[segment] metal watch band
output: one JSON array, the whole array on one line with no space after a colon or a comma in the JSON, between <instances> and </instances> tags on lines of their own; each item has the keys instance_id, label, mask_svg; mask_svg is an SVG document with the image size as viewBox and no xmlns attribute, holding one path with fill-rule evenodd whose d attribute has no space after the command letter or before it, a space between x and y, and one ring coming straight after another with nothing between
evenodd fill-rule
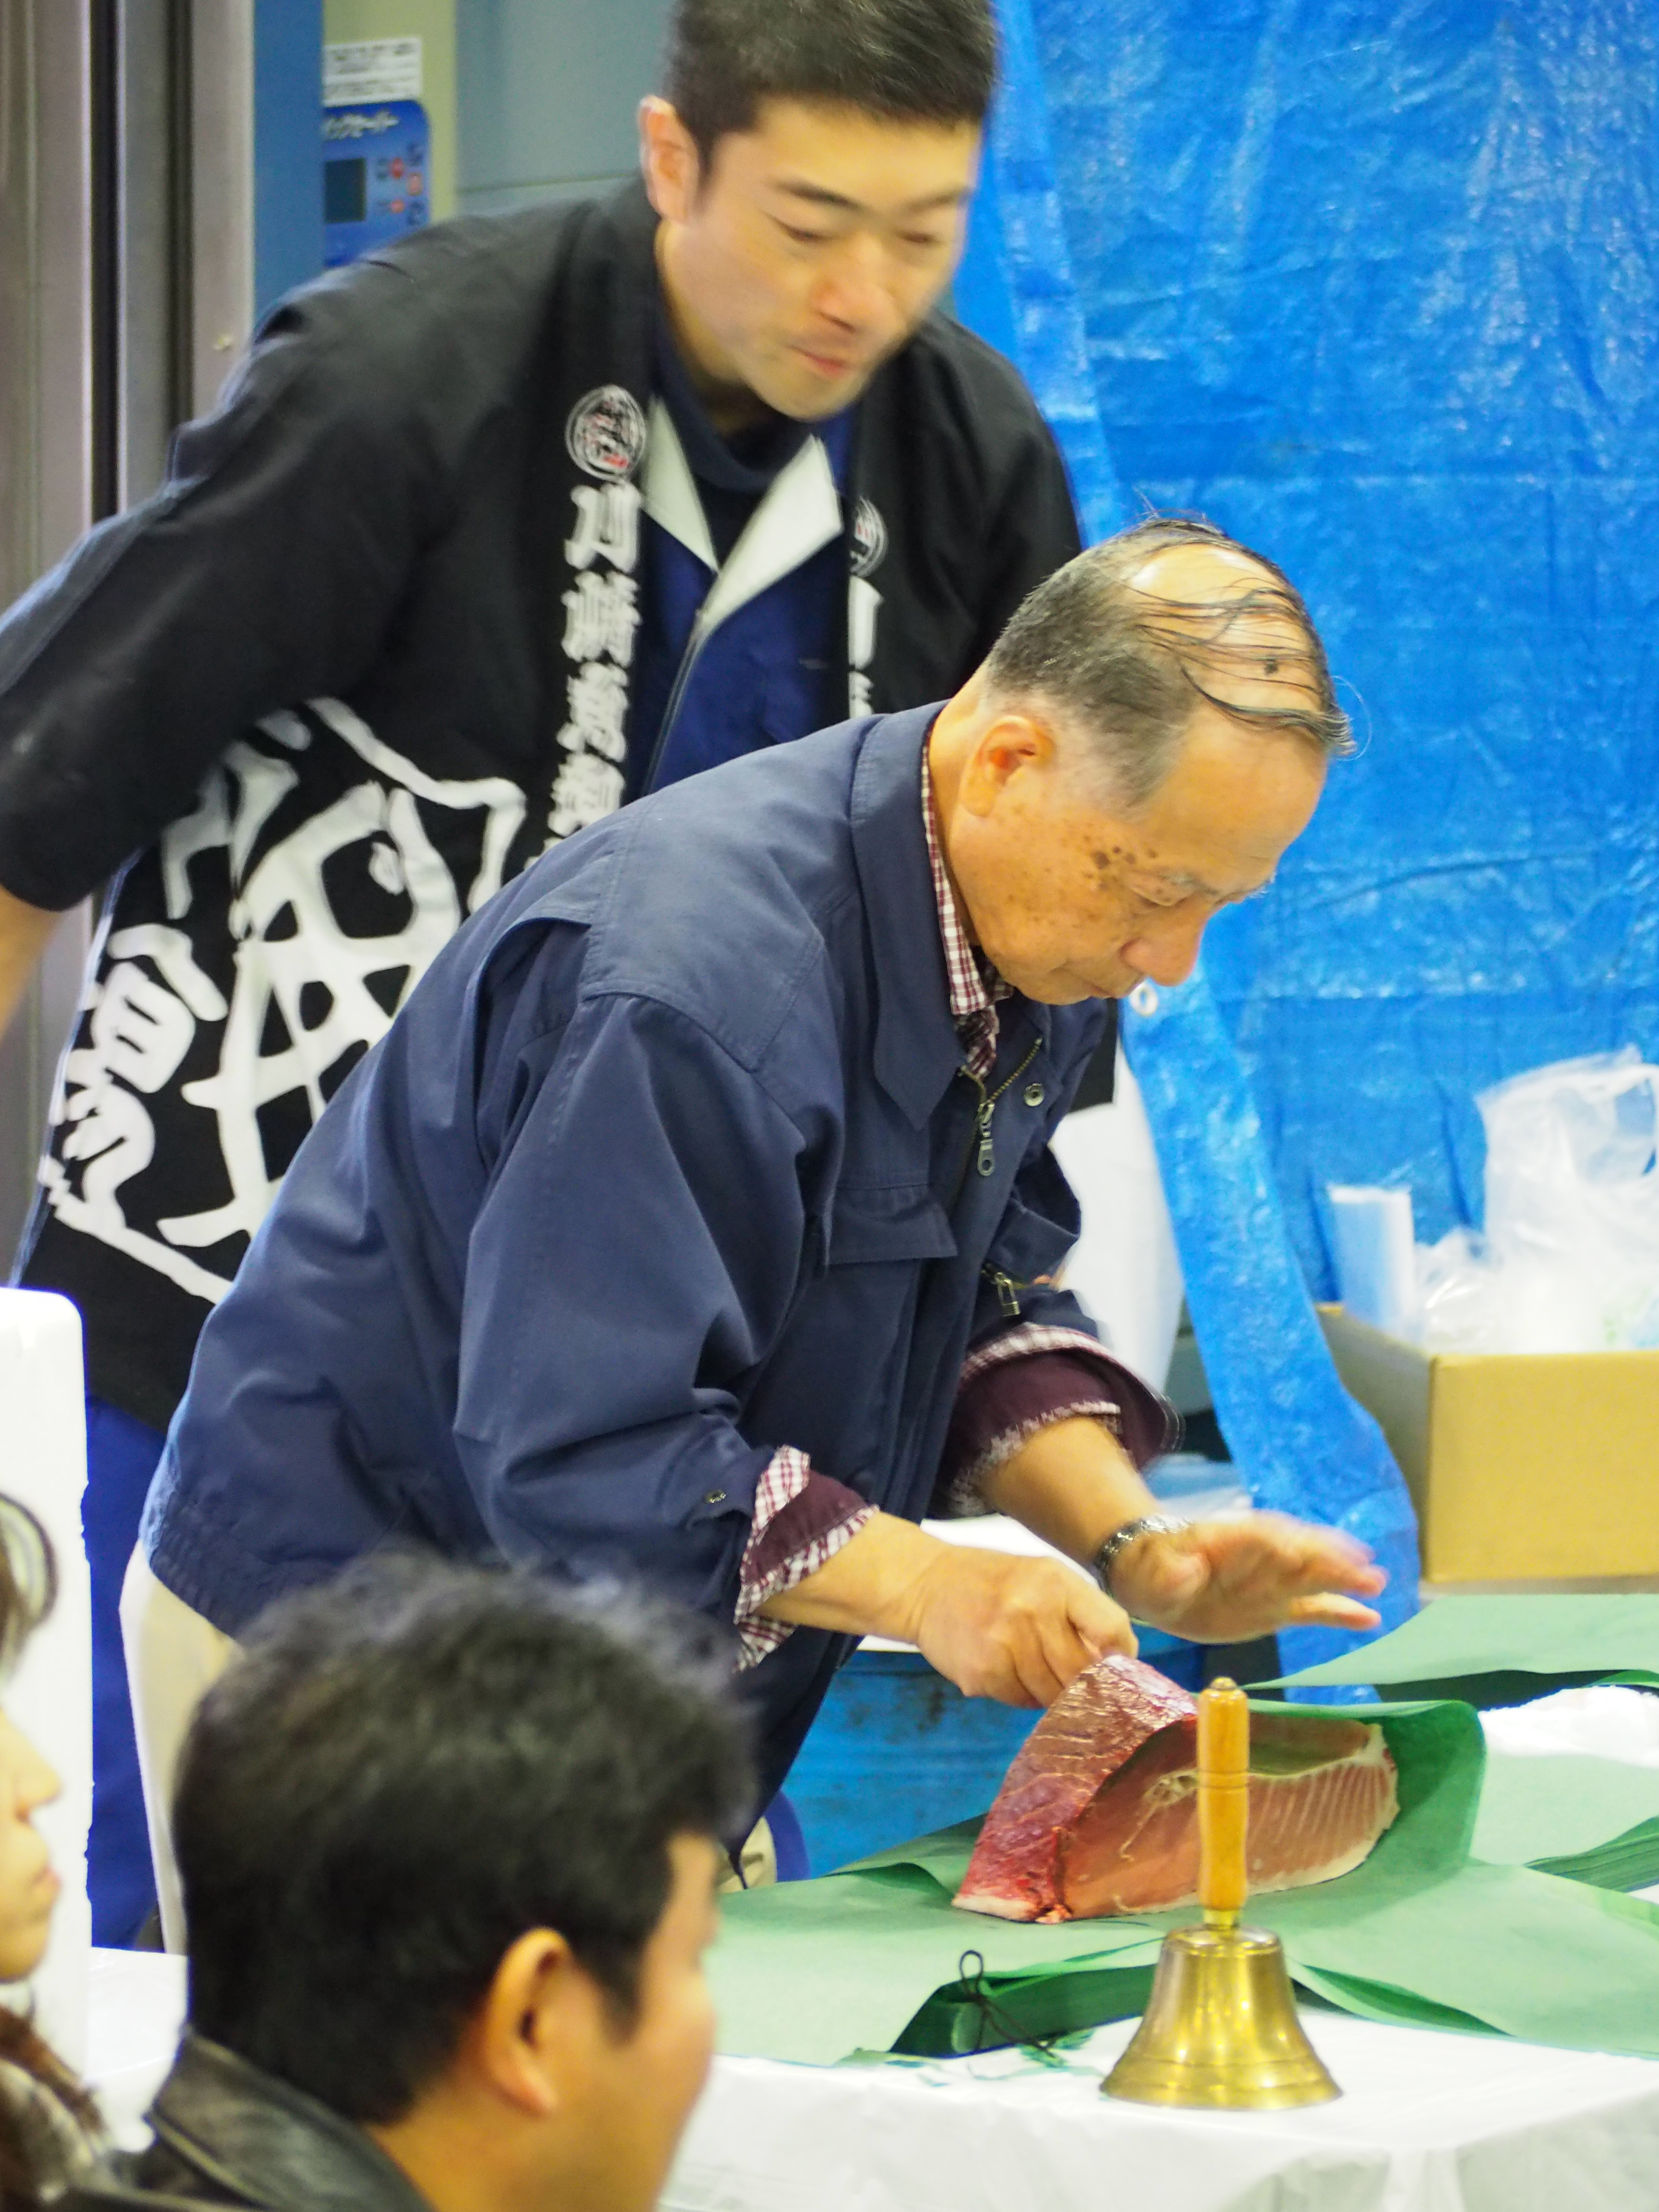
<instances>
[{"instance_id":1,"label":"metal watch band","mask_svg":"<svg viewBox=\"0 0 1659 2212\"><path fill-rule=\"evenodd\" d=\"M1133 1519L1121 1525L1105 1539L1091 1559L1091 1570L1105 1595L1115 1597L1111 1584L1111 1572L1121 1553L1142 1535L1179 1533L1190 1524L1179 1516L1147 1516Z\"/></svg>"}]
</instances>

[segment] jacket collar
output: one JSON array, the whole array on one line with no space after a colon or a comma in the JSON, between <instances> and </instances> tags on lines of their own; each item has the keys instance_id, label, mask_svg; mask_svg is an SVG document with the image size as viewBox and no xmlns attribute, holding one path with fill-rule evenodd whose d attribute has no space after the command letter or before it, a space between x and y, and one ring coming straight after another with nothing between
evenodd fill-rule
<instances>
[{"instance_id":1,"label":"jacket collar","mask_svg":"<svg viewBox=\"0 0 1659 2212\"><path fill-rule=\"evenodd\" d=\"M965 1056L951 1017L941 926L921 813L921 755L941 708L937 704L878 718L871 724L854 769L850 807L851 831L877 978L878 1007L874 1062L876 1078L915 1127L924 1125L945 1094ZM1026 1015L1048 1042L1050 1010L1014 994L1005 1001L1004 1037L1017 1012Z\"/></svg>"},{"instance_id":2,"label":"jacket collar","mask_svg":"<svg viewBox=\"0 0 1659 2212\"><path fill-rule=\"evenodd\" d=\"M211 2184L213 2191L275 2212L431 2212L425 2198L364 2131L308 2095L264 2073L222 2046L186 2031L177 2059L150 2111L150 2122L161 2143Z\"/></svg>"}]
</instances>

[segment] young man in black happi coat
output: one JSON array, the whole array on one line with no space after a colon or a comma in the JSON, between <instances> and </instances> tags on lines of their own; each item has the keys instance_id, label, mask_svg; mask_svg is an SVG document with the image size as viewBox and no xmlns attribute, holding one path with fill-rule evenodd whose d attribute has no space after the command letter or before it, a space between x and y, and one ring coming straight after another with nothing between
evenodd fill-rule
<instances>
[{"instance_id":1,"label":"young man in black happi coat","mask_svg":"<svg viewBox=\"0 0 1659 2212\"><path fill-rule=\"evenodd\" d=\"M1012 368L936 307L958 253L994 63L986 0L681 0L672 34L665 94L642 109L644 180L609 199L441 226L301 291L272 312L215 416L181 433L161 491L93 535L0 624L0 1023L58 911L113 879L80 1024L67 1056L21 1280L73 1297L87 1322L98 1711L92 1878L97 1941L128 1941L149 1907L149 1870L115 1607L143 1497L204 1320L225 1291L302 1137L462 920L538 853L647 789L847 716L920 705L958 688L1026 592L1076 550L1076 525L1055 446Z\"/></svg>"}]
</instances>

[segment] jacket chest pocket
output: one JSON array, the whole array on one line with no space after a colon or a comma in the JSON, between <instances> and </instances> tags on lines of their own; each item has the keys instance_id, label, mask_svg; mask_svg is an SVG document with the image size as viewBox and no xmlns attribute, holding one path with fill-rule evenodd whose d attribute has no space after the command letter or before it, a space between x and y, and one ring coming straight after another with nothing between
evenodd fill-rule
<instances>
[{"instance_id":1,"label":"jacket chest pocket","mask_svg":"<svg viewBox=\"0 0 1659 2212\"><path fill-rule=\"evenodd\" d=\"M882 1504L902 1477L892 1463L910 1357L921 1285L929 1264L954 1256L957 1243L943 1209L925 1186L840 1189L828 1224L825 1262L800 1302L761 1389L766 1430L807 1451L816 1466Z\"/></svg>"},{"instance_id":2,"label":"jacket chest pocket","mask_svg":"<svg viewBox=\"0 0 1659 2212\"><path fill-rule=\"evenodd\" d=\"M945 1212L926 1185L842 1188L836 1194L828 1228L827 1271L927 1261L954 1256L957 1246Z\"/></svg>"}]
</instances>

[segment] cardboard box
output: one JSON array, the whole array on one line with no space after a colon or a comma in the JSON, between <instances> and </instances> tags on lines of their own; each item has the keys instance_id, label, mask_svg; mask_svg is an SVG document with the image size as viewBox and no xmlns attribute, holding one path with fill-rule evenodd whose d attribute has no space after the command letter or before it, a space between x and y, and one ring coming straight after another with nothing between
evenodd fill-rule
<instances>
[{"instance_id":1,"label":"cardboard box","mask_svg":"<svg viewBox=\"0 0 1659 2212\"><path fill-rule=\"evenodd\" d=\"M1377 1419L1407 1480L1420 1519L1425 1580L1434 1584L1647 1580L1659 1576L1659 1351L1557 1354L1432 1354L1358 1321L1337 1304L1319 1308L1322 1325L1346 1389Z\"/></svg>"}]
</instances>

